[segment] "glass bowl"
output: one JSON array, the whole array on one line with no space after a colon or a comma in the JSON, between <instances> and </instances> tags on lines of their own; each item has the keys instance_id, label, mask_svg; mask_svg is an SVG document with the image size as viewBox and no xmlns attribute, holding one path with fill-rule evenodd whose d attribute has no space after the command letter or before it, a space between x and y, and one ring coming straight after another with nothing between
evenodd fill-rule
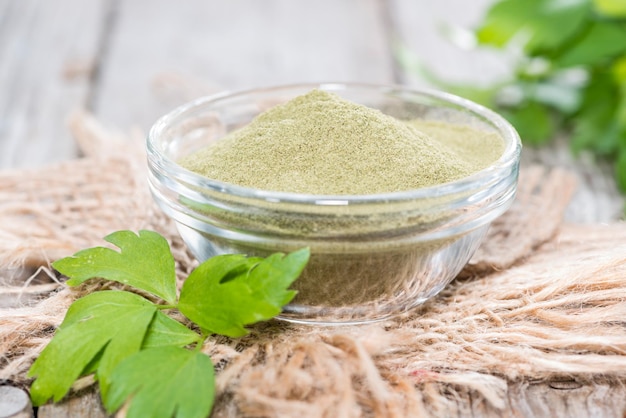
<instances>
[{"instance_id":1,"label":"glass bowl","mask_svg":"<svg viewBox=\"0 0 626 418\"><path fill-rule=\"evenodd\" d=\"M174 220L181 236L195 257L201 261L218 254L235 253L263 256L276 252L289 252L305 247L310 247L311 259L302 275L291 287L299 292L278 318L292 322L324 324L366 323L381 320L410 310L437 294L458 274L476 250L491 222L510 206L515 196L521 147L519 137L510 124L497 114L475 103L446 93L381 85L325 83L292 85L221 94L199 99L178 108L158 120L149 132L147 143L150 187L155 200L166 214ZM255 116L273 106L308 92L315 88L332 92L348 100L374 108L402 120L422 119L467 125L500 135L504 145L503 155L489 167L461 180L422 189L373 195L313 195L277 192L248 188L213 180L182 168L177 161L251 121Z\"/></svg>"}]
</instances>

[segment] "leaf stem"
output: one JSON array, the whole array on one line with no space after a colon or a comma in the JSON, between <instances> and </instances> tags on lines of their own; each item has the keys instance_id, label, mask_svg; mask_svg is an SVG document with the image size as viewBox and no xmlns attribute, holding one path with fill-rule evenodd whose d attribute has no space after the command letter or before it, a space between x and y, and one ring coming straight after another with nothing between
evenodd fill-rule
<instances>
[{"instance_id":1,"label":"leaf stem","mask_svg":"<svg viewBox=\"0 0 626 418\"><path fill-rule=\"evenodd\" d=\"M168 304L164 305L155 305L157 309L163 310L172 309L176 309L177 307L176 305Z\"/></svg>"},{"instance_id":2,"label":"leaf stem","mask_svg":"<svg viewBox=\"0 0 626 418\"><path fill-rule=\"evenodd\" d=\"M210 333L208 331L202 330L201 335L201 336L194 349L195 352L200 352L207 338Z\"/></svg>"}]
</instances>

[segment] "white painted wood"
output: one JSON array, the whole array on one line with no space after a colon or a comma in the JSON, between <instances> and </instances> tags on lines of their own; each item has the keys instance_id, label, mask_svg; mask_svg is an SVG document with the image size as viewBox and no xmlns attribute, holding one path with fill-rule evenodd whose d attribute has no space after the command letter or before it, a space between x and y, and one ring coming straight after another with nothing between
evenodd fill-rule
<instances>
[{"instance_id":1,"label":"white painted wood","mask_svg":"<svg viewBox=\"0 0 626 418\"><path fill-rule=\"evenodd\" d=\"M90 70L95 62L104 0L1 0L0 5L0 168L42 165L47 162L67 159L75 156L76 148L65 125L66 118L71 109L84 105L88 93Z\"/></svg>"},{"instance_id":2,"label":"white painted wood","mask_svg":"<svg viewBox=\"0 0 626 418\"><path fill-rule=\"evenodd\" d=\"M394 81L390 41L399 42L443 79L455 82L486 83L507 73L506 63L484 53L468 52L457 48L437 32L442 22L469 27L477 23L491 0L229 0L188 0L182 3L169 0L0 0L0 167L34 166L75 156L75 147L64 125L69 110L92 103L98 116L107 126L123 129L136 125L145 131L158 116L185 100L221 89L235 89L294 82L332 80L389 83ZM563 416L573 412L585 416L621 416L626 404L623 386L617 382L570 387L512 382L506 411L488 410L473 393L458 399L448 416ZM608 172L564 161L563 148L526 153L527 162L540 161L550 165L564 165L579 173L584 187L569 220L603 221L616 217L616 192ZM48 405L39 409L39 417L105 417L96 393L89 392L58 405ZM424 86L425 82L408 69L402 75L407 84ZM115 6L111 27L107 26L107 7ZM99 73L93 80L91 70L100 61ZM24 412L32 417L32 410L27 406Z\"/></svg>"},{"instance_id":3,"label":"white painted wood","mask_svg":"<svg viewBox=\"0 0 626 418\"><path fill-rule=\"evenodd\" d=\"M565 137L560 137L547 147L535 148L525 147L522 156L522 164L540 164L550 167L560 167L569 170L577 177L577 188L565 214L565 221L576 223L608 223L624 218L624 197L619 191L615 182L613 168L605 162L595 161L592 155L584 153L577 157L573 155Z\"/></svg>"},{"instance_id":4,"label":"white painted wood","mask_svg":"<svg viewBox=\"0 0 626 418\"><path fill-rule=\"evenodd\" d=\"M33 417L33 408L27 393L22 389L12 386L0 386L0 418L29 418Z\"/></svg>"},{"instance_id":5,"label":"white painted wood","mask_svg":"<svg viewBox=\"0 0 626 418\"><path fill-rule=\"evenodd\" d=\"M103 407L100 399L99 392L92 390L86 390L78 396L73 396L68 398L57 404L47 404L39 408L38 413L38 418L105 418L108 416Z\"/></svg>"},{"instance_id":6,"label":"white painted wood","mask_svg":"<svg viewBox=\"0 0 626 418\"><path fill-rule=\"evenodd\" d=\"M241 0L219 1L189 0L181 3L167 0L125 0L120 4L95 104L96 115L105 123L124 129L136 125L146 131L158 116L191 98L221 89L237 89L306 81L360 81L386 83L392 81L391 55L386 40L381 2L374 0ZM180 92L170 87L165 98L162 89L164 80L179 81Z\"/></svg>"}]
</instances>

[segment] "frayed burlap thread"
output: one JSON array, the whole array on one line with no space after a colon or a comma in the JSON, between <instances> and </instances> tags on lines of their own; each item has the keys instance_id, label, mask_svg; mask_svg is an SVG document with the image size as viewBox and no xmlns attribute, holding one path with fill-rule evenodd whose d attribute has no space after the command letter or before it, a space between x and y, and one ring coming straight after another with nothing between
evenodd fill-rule
<instances>
[{"instance_id":1,"label":"frayed burlap thread","mask_svg":"<svg viewBox=\"0 0 626 418\"><path fill-rule=\"evenodd\" d=\"M255 325L248 336L235 340L215 336L202 349L213 357L217 371L216 417L359 417L454 416L455 399L473 392L474 401L495 412L508 408L510 383L563 376L586 380L598 376L626 379L626 305L626 226L619 224L607 226L559 226L574 185L567 172L527 166L521 170L518 197L513 207L492 226L486 241L462 275L423 307L393 320L369 326L330 328L300 326L274 321ZM89 115L77 114L71 120L71 127L86 157L37 170L0 172L0 273L3 284L0 294L20 290L25 300L0 309L0 379L8 379L17 384L28 384L26 370L48 342L72 301L88 292L112 285L92 280L79 289L68 289L50 267L51 261L87 247L105 244L101 237L120 229L153 229L165 235L172 245L180 280L197 264L184 247L171 222L156 208L148 192L145 178L146 170L140 137L126 138L106 132Z\"/></svg>"},{"instance_id":2,"label":"frayed burlap thread","mask_svg":"<svg viewBox=\"0 0 626 418\"><path fill-rule=\"evenodd\" d=\"M454 397L456 392L471 391L486 402L485 408L498 411L507 407L508 383L523 380L545 380L564 377L587 381L599 376L621 379L626 378L626 303L626 225L599 227L566 226L553 243L544 245L522 264L475 280L457 280L419 310L401 318L378 325L341 329L316 329L278 324L256 327L251 335L244 339L246 348L241 351L224 352L218 343L205 349L228 366L217 378L221 396L216 416L248 416L273 417L298 415L302 417L419 416L456 416Z\"/></svg>"},{"instance_id":3,"label":"frayed burlap thread","mask_svg":"<svg viewBox=\"0 0 626 418\"><path fill-rule=\"evenodd\" d=\"M76 299L91 291L111 285L104 282L91 283L76 290L63 285L51 267L51 262L85 248L109 245L102 238L118 230L127 229L137 231L141 229L155 230L167 238L176 261L176 269L179 280L186 276L197 263L187 251L173 224L155 205L148 191L142 136L137 134L124 136L106 131L89 114L77 113L70 118L70 126L84 154L84 158L52 165L40 169L17 170L0 173L0 378L18 383L26 382L26 370L51 338L52 332L61 322L69 305Z\"/></svg>"},{"instance_id":4,"label":"frayed burlap thread","mask_svg":"<svg viewBox=\"0 0 626 418\"><path fill-rule=\"evenodd\" d=\"M496 219L492 225L485 240L463 271L461 276L476 275L483 275L490 272L502 270L514 264L523 255L531 253L537 246L552 238L560 225L558 221L563 218L565 207L570 200L575 190L576 184L573 175L564 170L558 168L550 169L540 166L533 166L522 169L518 182L517 199L506 215Z\"/></svg>"}]
</instances>

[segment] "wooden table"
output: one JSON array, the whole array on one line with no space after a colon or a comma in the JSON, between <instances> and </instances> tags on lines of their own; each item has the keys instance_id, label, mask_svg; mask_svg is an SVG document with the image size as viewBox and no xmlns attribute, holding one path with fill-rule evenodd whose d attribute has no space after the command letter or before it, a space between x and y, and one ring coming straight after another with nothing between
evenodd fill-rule
<instances>
[{"instance_id":1,"label":"wooden table","mask_svg":"<svg viewBox=\"0 0 626 418\"><path fill-rule=\"evenodd\" d=\"M88 109L106 126L120 130L139 129L144 133L159 116L187 100L212 92L298 82L348 81L425 86L417 71L420 62L446 80L485 84L507 75L507 62L489 51L464 51L445 39L438 30L443 23L470 27L478 22L491 0L316 0L236 0L224 1L188 0L180 3L169 0L0 0L0 169L32 167L77 157L77 150L65 124L68 116L75 109ZM585 386L569 382L533 383L523 382L510 385L508 416L622 416L626 404L624 388L608 384ZM582 186L567 215L570 221L605 222L621 216L621 203L608 169L572 159L564 145L557 143L553 148L539 152L526 150L525 159L570 167L579 174ZM458 400L458 416L481 416L470 398ZM68 415L57 407L40 411L39 418Z\"/></svg>"},{"instance_id":2,"label":"wooden table","mask_svg":"<svg viewBox=\"0 0 626 418\"><path fill-rule=\"evenodd\" d=\"M161 115L175 106L200 95L220 90L309 81L353 81L379 83L420 82L410 70L404 69L394 53L402 47L421 59L432 64L432 68L447 79L488 81L507 68L492 55L486 65L481 55L462 51L438 35L437 28L441 22L469 25L479 19L489 0L475 0L468 6L466 0L446 0L438 2L423 0L327 0L309 1L269 0L192 1L146 0L2 0L0 9L0 167L30 166L75 157L76 151L65 125L65 119L73 108L87 108L105 124L123 130L136 126L145 131Z\"/></svg>"}]
</instances>

